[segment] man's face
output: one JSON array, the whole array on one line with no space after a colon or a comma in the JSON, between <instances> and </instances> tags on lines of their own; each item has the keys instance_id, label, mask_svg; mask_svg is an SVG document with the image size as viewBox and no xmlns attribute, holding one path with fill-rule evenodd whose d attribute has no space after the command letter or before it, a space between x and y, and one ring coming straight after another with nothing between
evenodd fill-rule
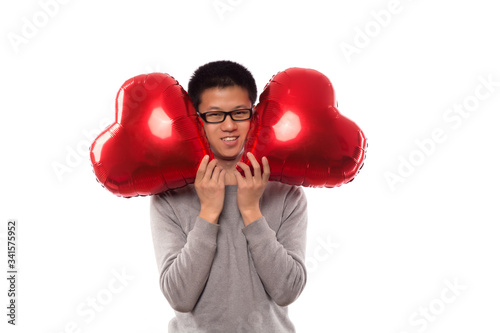
<instances>
[{"instance_id":1,"label":"man's face","mask_svg":"<svg viewBox=\"0 0 500 333\"><path fill-rule=\"evenodd\" d=\"M250 120L238 121L233 121L228 113L224 122L218 123L210 123L204 122L204 129L214 155L217 159L228 160L233 160L237 158L242 150L250 127ZM198 109L200 113L206 113L210 111L231 111L244 108L251 108L252 104L247 91L239 86L228 86L230 87L220 88L216 87L204 90L201 95L201 100Z\"/></svg>"}]
</instances>

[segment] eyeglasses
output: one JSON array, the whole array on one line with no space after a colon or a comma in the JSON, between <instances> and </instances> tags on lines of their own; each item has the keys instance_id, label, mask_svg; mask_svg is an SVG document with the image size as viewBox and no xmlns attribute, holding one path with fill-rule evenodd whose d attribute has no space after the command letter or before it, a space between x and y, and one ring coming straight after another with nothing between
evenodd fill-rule
<instances>
[{"instance_id":1,"label":"eyeglasses","mask_svg":"<svg viewBox=\"0 0 500 333\"><path fill-rule=\"evenodd\" d=\"M231 111L227 112L221 111L211 111L204 113L197 112L198 114L205 122L210 123L219 123L224 122L228 113L233 121L242 121L250 119L252 116L252 109L238 109Z\"/></svg>"}]
</instances>

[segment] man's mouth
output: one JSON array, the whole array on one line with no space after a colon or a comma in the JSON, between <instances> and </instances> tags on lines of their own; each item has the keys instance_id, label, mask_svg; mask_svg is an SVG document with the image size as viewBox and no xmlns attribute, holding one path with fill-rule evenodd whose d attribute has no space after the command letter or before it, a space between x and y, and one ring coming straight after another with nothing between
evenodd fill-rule
<instances>
[{"instance_id":1,"label":"man's mouth","mask_svg":"<svg viewBox=\"0 0 500 333\"><path fill-rule=\"evenodd\" d=\"M236 136L229 136L231 137L227 137L221 138L221 140L226 141L233 141L237 140L238 137Z\"/></svg>"}]
</instances>

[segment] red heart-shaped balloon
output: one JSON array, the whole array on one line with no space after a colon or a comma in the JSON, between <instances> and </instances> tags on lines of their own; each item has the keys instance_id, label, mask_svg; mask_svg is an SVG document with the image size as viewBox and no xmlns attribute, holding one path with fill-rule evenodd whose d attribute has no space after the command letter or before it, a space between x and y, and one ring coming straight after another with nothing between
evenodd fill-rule
<instances>
[{"instance_id":1,"label":"red heart-shaped balloon","mask_svg":"<svg viewBox=\"0 0 500 333\"><path fill-rule=\"evenodd\" d=\"M166 190L182 187L194 181L200 161L205 154L213 156L193 105L188 95L175 79L167 74L153 73L136 76L126 81L119 90L116 100L116 121L100 134L90 147L91 160L97 180L107 189L118 196L128 197L161 193Z\"/></svg>"},{"instance_id":2,"label":"red heart-shaped balloon","mask_svg":"<svg viewBox=\"0 0 500 333\"><path fill-rule=\"evenodd\" d=\"M301 68L290 68L273 76L260 96L251 128L245 146L245 151L253 153L259 162L264 155L268 158L271 171L270 180L278 181L289 184L310 187L335 187L351 181L360 169L365 158L366 142L364 134L356 124L339 113L332 84L326 76L316 70ZM245 153L243 162L250 164Z\"/></svg>"}]
</instances>

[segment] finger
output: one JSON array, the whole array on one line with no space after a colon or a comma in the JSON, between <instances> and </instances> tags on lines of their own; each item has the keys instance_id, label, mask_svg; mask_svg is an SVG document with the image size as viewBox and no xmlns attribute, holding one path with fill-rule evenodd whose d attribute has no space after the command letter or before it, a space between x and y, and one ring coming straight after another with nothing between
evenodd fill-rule
<instances>
[{"instance_id":1,"label":"finger","mask_svg":"<svg viewBox=\"0 0 500 333\"><path fill-rule=\"evenodd\" d=\"M213 160L209 162L205 172L203 180L204 179L205 181L209 181L212 177L213 172L217 164L217 160L215 159L213 159Z\"/></svg>"},{"instance_id":2,"label":"finger","mask_svg":"<svg viewBox=\"0 0 500 333\"><path fill-rule=\"evenodd\" d=\"M224 169L221 167L217 165L214 169L211 180L212 180L216 183L218 183L221 175L221 173Z\"/></svg>"},{"instance_id":3,"label":"finger","mask_svg":"<svg viewBox=\"0 0 500 333\"><path fill-rule=\"evenodd\" d=\"M254 180L260 182L262 177L260 165L255 157L252 153L247 153L247 156L251 163L254 170Z\"/></svg>"},{"instance_id":4,"label":"finger","mask_svg":"<svg viewBox=\"0 0 500 333\"><path fill-rule=\"evenodd\" d=\"M219 185L225 185L225 178L226 170L224 169L222 169L219 175L218 182Z\"/></svg>"},{"instance_id":5,"label":"finger","mask_svg":"<svg viewBox=\"0 0 500 333\"><path fill-rule=\"evenodd\" d=\"M269 180L270 176L270 167L269 162L267 158L268 157L263 157L262 160L263 167L264 169L263 175L263 179L266 183Z\"/></svg>"},{"instance_id":6,"label":"finger","mask_svg":"<svg viewBox=\"0 0 500 333\"><path fill-rule=\"evenodd\" d=\"M202 180L205 174L208 162L209 156L207 155L205 155L202 159L199 166L196 174L195 181L198 182Z\"/></svg>"},{"instance_id":7,"label":"finger","mask_svg":"<svg viewBox=\"0 0 500 333\"><path fill-rule=\"evenodd\" d=\"M242 186L244 184L245 180L242 175L241 175L239 171L235 170L233 172L234 176L235 175L238 185L238 186Z\"/></svg>"},{"instance_id":8,"label":"finger","mask_svg":"<svg viewBox=\"0 0 500 333\"><path fill-rule=\"evenodd\" d=\"M245 177L248 181L252 180L252 176L250 168L248 165L242 162L238 162L237 165L244 171Z\"/></svg>"}]
</instances>

